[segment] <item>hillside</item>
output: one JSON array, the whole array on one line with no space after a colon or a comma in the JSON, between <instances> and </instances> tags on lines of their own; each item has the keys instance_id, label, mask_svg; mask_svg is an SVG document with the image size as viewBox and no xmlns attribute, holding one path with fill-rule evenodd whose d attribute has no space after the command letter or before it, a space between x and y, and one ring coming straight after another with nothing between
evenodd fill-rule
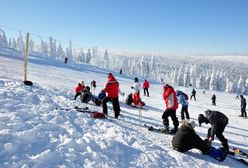
<instances>
[{"instance_id":1,"label":"hillside","mask_svg":"<svg viewBox=\"0 0 248 168\"><path fill-rule=\"evenodd\" d=\"M70 63L66 65L61 60L45 59L40 57L30 56L28 67L29 68L28 79L34 81L34 86L31 87L23 85L21 76L17 81L6 77L6 72L0 70L0 145L1 149L0 156L0 163L1 167L21 167L25 168L30 167L90 167L94 168L99 167L114 167L118 168L137 167L147 167L151 168L164 167L199 167L203 168L216 167L244 167L244 165L238 162L228 158L223 162L219 162L208 156L202 154L197 150L192 150L183 154L172 150L171 143L172 136L154 133L148 131L143 127L144 123L162 126L162 121L161 116L165 108L164 102L162 99L162 84L151 81L150 98L141 95L142 99L146 102L148 110L146 111L131 108L123 104L124 97L120 96L121 113L122 117L117 120L112 118L106 119L92 119L88 114L76 112L73 108L75 106L83 107L87 105L81 103L79 99L74 102L74 88L78 82L84 80L85 84L89 85L92 80L97 80L96 94L104 87L109 71L85 64L80 64ZM240 100L235 99L236 95L222 92L207 91L204 95L201 90L197 90L197 101L190 101L189 111L191 119L197 122L197 115L208 109L218 110L226 114L229 118L229 123L224 134L227 138L231 147L239 147L248 153L248 126L247 119L237 117L240 113ZM116 77L120 84L120 89L127 94L132 92L131 87L133 81L133 77L122 75L112 72ZM196 131L202 138L206 137L207 130L211 125L204 125L201 127L196 127ZM19 64L19 60L15 58L5 58L9 55L1 55L0 58L10 65ZM211 106L211 97L214 92L217 98L217 106ZM192 88L175 87L175 89L180 89L190 94ZM100 111L100 108L88 105L90 109ZM212 145L219 146L220 142L216 139ZM68 111L64 110L60 110L60 108L70 108ZM113 117L113 114L109 108L109 115ZM180 107L177 111L177 115L179 118ZM170 127L172 123L170 119Z\"/></svg>"}]
</instances>

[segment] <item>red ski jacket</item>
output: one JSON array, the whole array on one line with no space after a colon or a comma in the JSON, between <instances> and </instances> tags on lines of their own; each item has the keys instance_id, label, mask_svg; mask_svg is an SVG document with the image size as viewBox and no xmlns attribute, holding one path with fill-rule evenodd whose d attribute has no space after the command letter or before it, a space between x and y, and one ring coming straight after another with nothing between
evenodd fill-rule
<instances>
[{"instance_id":1,"label":"red ski jacket","mask_svg":"<svg viewBox=\"0 0 248 168\"><path fill-rule=\"evenodd\" d=\"M149 83L146 79L143 83L143 88L149 88Z\"/></svg>"},{"instance_id":2,"label":"red ski jacket","mask_svg":"<svg viewBox=\"0 0 248 168\"><path fill-rule=\"evenodd\" d=\"M85 86L79 85L75 88L75 92L77 93L83 91L85 88Z\"/></svg>"},{"instance_id":3,"label":"red ski jacket","mask_svg":"<svg viewBox=\"0 0 248 168\"><path fill-rule=\"evenodd\" d=\"M174 91L173 87L166 85L162 88L164 89L163 98L165 100L166 108L170 110L170 109L172 110L176 110L178 107L178 103L175 90Z\"/></svg>"},{"instance_id":4,"label":"red ski jacket","mask_svg":"<svg viewBox=\"0 0 248 168\"><path fill-rule=\"evenodd\" d=\"M107 97L112 98L116 98L118 97L119 85L118 81L117 81L113 75L109 75L108 78L107 83L105 87L105 89L104 89L107 94Z\"/></svg>"}]
</instances>

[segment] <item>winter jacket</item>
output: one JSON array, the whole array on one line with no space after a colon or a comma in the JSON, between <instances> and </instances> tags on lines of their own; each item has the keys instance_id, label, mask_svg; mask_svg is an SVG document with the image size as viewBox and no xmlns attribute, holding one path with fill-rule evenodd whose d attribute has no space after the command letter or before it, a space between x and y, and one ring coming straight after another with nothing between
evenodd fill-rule
<instances>
[{"instance_id":1,"label":"winter jacket","mask_svg":"<svg viewBox=\"0 0 248 168\"><path fill-rule=\"evenodd\" d=\"M140 92L141 88L141 86L140 82L134 82L133 87L135 93L136 93Z\"/></svg>"},{"instance_id":2,"label":"winter jacket","mask_svg":"<svg viewBox=\"0 0 248 168\"><path fill-rule=\"evenodd\" d=\"M149 83L146 79L143 83L143 88L149 88Z\"/></svg>"},{"instance_id":3,"label":"winter jacket","mask_svg":"<svg viewBox=\"0 0 248 168\"><path fill-rule=\"evenodd\" d=\"M105 88L104 91L108 94L106 95L110 98L117 98L118 96L119 84L118 82L113 75L109 75L108 78L106 86L105 84Z\"/></svg>"},{"instance_id":4,"label":"winter jacket","mask_svg":"<svg viewBox=\"0 0 248 168\"><path fill-rule=\"evenodd\" d=\"M82 93L80 98L83 103L88 103L91 99L92 101L92 95L89 91L85 90L82 92Z\"/></svg>"},{"instance_id":5,"label":"winter jacket","mask_svg":"<svg viewBox=\"0 0 248 168\"><path fill-rule=\"evenodd\" d=\"M190 127L185 125L182 125L178 130L174 136L172 140L172 144L174 149L180 152L185 152L191 149L195 148L201 150L203 154L206 154L210 152L211 151L211 147L197 135L193 128Z\"/></svg>"},{"instance_id":6,"label":"winter jacket","mask_svg":"<svg viewBox=\"0 0 248 168\"><path fill-rule=\"evenodd\" d=\"M243 98L241 98L241 108L245 108L246 106L246 100L243 96Z\"/></svg>"},{"instance_id":7,"label":"winter jacket","mask_svg":"<svg viewBox=\"0 0 248 168\"><path fill-rule=\"evenodd\" d=\"M216 96L214 94L211 99L211 100L215 101L216 100Z\"/></svg>"},{"instance_id":8,"label":"winter jacket","mask_svg":"<svg viewBox=\"0 0 248 168\"><path fill-rule=\"evenodd\" d=\"M181 91L179 91L178 94L177 93L179 103L183 106L188 106L189 104L187 100L186 99L186 95Z\"/></svg>"},{"instance_id":9,"label":"winter jacket","mask_svg":"<svg viewBox=\"0 0 248 168\"><path fill-rule=\"evenodd\" d=\"M166 109L171 110L176 110L178 107L178 103L175 90L174 91L173 87L165 85L163 89L164 89L163 97L164 101L165 99Z\"/></svg>"},{"instance_id":10,"label":"winter jacket","mask_svg":"<svg viewBox=\"0 0 248 168\"><path fill-rule=\"evenodd\" d=\"M225 125L228 123L228 119L227 116L220 112L216 111L207 110L206 112L205 110L206 118L207 118L209 123L211 124L211 129L210 134L211 138L212 136L213 138L216 133L216 129L217 131L218 124Z\"/></svg>"},{"instance_id":11,"label":"winter jacket","mask_svg":"<svg viewBox=\"0 0 248 168\"><path fill-rule=\"evenodd\" d=\"M75 89L76 94L77 93L82 91L86 88L85 87L84 85L78 85Z\"/></svg>"}]
</instances>

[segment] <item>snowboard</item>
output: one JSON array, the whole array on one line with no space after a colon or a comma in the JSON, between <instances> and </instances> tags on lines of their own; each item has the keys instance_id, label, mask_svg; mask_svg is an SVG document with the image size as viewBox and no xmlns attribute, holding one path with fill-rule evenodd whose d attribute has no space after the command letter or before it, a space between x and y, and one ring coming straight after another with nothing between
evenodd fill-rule
<instances>
[{"instance_id":1,"label":"snowboard","mask_svg":"<svg viewBox=\"0 0 248 168\"><path fill-rule=\"evenodd\" d=\"M235 147L228 153L228 157L234 160L236 160L247 165L248 165L248 154L241 150L241 149Z\"/></svg>"},{"instance_id":2,"label":"snowboard","mask_svg":"<svg viewBox=\"0 0 248 168\"><path fill-rule=\"evenodd\" d=\"M144 128L145 126L148 130L148 131L160 133L165 134L174 135L175 133L170 130L168 131L164 129L166 128L155 128L158 126L155 127L150 125L144 124Z\"/></svg>"}]
</instances>

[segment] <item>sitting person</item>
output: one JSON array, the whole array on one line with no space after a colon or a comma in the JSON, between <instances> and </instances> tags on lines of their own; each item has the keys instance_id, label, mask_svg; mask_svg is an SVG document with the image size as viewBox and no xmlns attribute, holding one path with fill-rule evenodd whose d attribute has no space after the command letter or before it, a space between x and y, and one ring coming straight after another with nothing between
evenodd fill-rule
<instances>
[{"instance_id":1,"label":"sitting person","mask_svg":"<svg viewBox=\"0 0 248 168\"><path fill-rule=\"evenodd\" d=\"M202 153L203 154L208 154L214 158L219 161L222 161L226 159L227 154L224 149L217 149L208 144L208 143L200 138L196 133L194 129L194 128L196 124L193 122L184 121L181 126L173 137L172 142L173 149L183 153L194 148L199 149Z\"/></svg>"},{"instance_id":2,"label":"sitting person","mask_svg":"<svg viewBox=\"0 0 248 168\"><path fill-rule=\"evenodd\" d=\"M98 106L100 106L102 104L102 100L106 97L106 94L104 90L101 90L99 94L97 95L99 96L94 96L92 97L92 101Z\"/></svg>"},{"instance_id":3,"label":"sitting person","mask_svg":"<svg viewBox=\"0 0 248 168\"><path fill-rule=\"evenodd\" d=\"M125 101L126 104L128 105L132 105L133 101L133 94L131 92L127 97Z\"/></svg>"},{"instance_id":4,"label":"sitting person","mask_svg":"<svg viewBox=\"0 0 248 168\"><path fill-rule=\"evenodd\" d=\"M174 136L172 140L172 144L174 149L180 152L185 152L191 149L195 148L200 150L203 154L207 154L210 153L211 149L211 146L199 137L194 130L195 124L194 122L189 123L191 122L184 121L181 126L178 130Z\"/></svg>"},{"instance_id":5,"label":"sitting person","mask_svg":"<svg viewBox=\"0 0 248 168\"><path fill-rule=\"evenodd\" d=\"M76 95L74 96L74 100L76 100L76 99L80 94L81 96L81 92L85 89L85 86L83 84L79 83L78 83L77 87L75 89Z\"/></svg>"},{"instance_id":6,"label":"sitting person","mask_svg":"<svg viewBox=\"0 0 248 168\"><path fill-rule=\"evenodd\" d=\"M88 86L87 85L83 91L82 91L80 99L81 99L82 103L88 103L91 99L92 101L92 95L90 91L90 87Z\"/></svg>"}]
</instances>

